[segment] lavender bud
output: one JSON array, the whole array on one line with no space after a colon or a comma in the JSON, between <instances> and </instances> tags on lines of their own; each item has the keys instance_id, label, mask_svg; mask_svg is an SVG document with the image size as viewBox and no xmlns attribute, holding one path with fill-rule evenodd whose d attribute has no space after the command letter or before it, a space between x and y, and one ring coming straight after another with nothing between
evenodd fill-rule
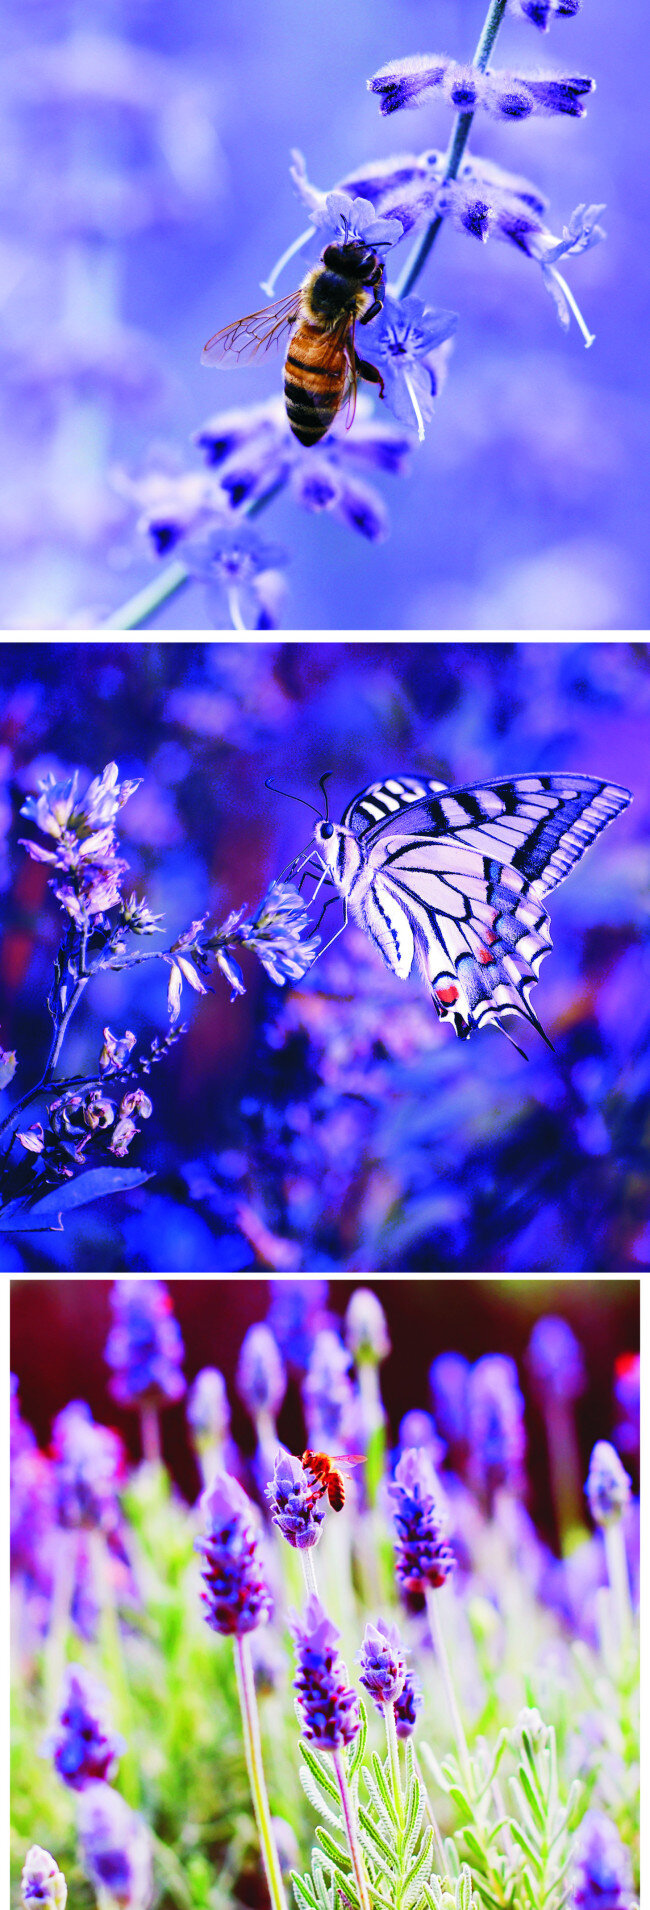
<instances>
[{"instance_id":1,"label":"lavender bud","mask_svg":"<svg viewBox=\"0 0 650 1910\"><path fill-rule=\"evenodd\" d=\"M326 1324L326 1309L328 1293L328 1282L323 1280L275 1280L270 1282L271 1300L267 1322L288 1365L302 1372L308 1367L316 1334Z\"/></svg>"},{"instance_id":2,"label":"lavender bud","mask_svg":"<svg viewBox=\"0 0 650 1910\"><path fill-rule=\"evenodd\" d=\"M412 1673L407 1671L404 1685L401 1693L393 1704L397 1736L403 1739L410 1737L414 1731L418 1713L422 1708L424 1701L422 1694L415 1682Z\"/></svg>"},{"instance_id":3,"label":"lavender bud","mask_svg":"<svg viewBox=\"0 0 650 1910\"><path fill-rule=\"evenodd\" d=\"M120 1753L125 1749L123 1738L112 1732L107 1719L108 1696L103 1687L81 1666L70 1664L66 1670L66 1688L58 1719L58 1729L48 1744L58 1776L70 1788L81 1791L92 1781L111 1782L117 1771Z\"/></svg>"},{"instance_id":4,"label":"lavender bud","mask_svg":"<svg viewBox=\"0 0 650 1910\"><path fill-rule=\"evenodd\" d=\"M200 1449L207 1444L222 1442L229 1430L230 1415L225 1381L219 1369L208 1367L199 1371L188 1393L186 1409L187 1418L195 1446Z\"/></svg>"},{"instance_id":5,"label":"lavender bud","mask_svg":"<svg viewBox=\"0 0 650 1910\"><path fill-rule=\"evenodd\" d=\"M211 1628L222 1633L240 1636L266 1622L274 1607L264 1570L252 1503L236 1480L226 1473L219 1473L200 1502L207 1525L206 1536L195 1541L195 1548L206 1559L201 1574L206 1589L200 1593L206 1621Z\"/></svg>"},{"instance_id":6,"label":"lavender bud","mask_svg":"<svg viewBox=\"0 0 650 1910\"><path fill-rule=\"evenodd\" d=\"M541 1396L567 1400L575 1399L584 1389L586 1379L582 1349L570 1326L560 1317L550 1315L541 1317L534 1325L528 1346L527 1361L531 1377L539 1388Z\"/></svg>"},{"instance_id":7,"label":"lavender bud","mask_svg":"<svg viewBox=\"0 0 650 1910\"><path fill-rule=\"evenodd\" d=\"M65 1878L50 1853L35 1844L28 1850L22 1873L21 1888L22 1902L26 1910L65 1910L67 1895L67 1886Z\"/></svg>"},{"instance_id":8,"label":"lavender bud","mask_svg":"<svg viewBox=\"0 0 650 1910\"><path fill-rule=\"evenodd\" d=\"M120 1405L139 1407L146 1405L159 1406L180 1399L186 1390L186 1384L180 1369L184 1350L180 1331L173 1316L171 1299L164 1283L155 1281L117 1281L112 1289L111 1300L115 1321L107 1341L105 1357L115 1376L109 1383L110 1394Z\"/></svg>"},{"instance_id":9,"label":"lavender bud","mask_svg":"<svg viewBox=\"0 0 650 1910\"><path fill-rule=\"evenodd\" d=\"M368 1288L357 1288L351 1297L345 1315L345 1333L346 1343L357 1364L364 1361L377 1364L384 1360L392 1349L384 1312L377 1295Z\"/></svg>"},{"instance_id":10,"label":"lavender bud","mask_svg":"<svg viewBox=\"0 0 650 1910\"><path fill-rule=\"evenodd\" d=\"M309 1446L311 1450L346 1450L345 1422L352 1406L353 1392L348 1375L350 1356L336 1333L329 1329L324 1329L317 1333L309 1368L302 1387Z\"/></svg>"},{"instance_id":11,"label":"lavender bud","mask_svg":"<svg viewBox=\"0 0 650 1910\"><path fill-rule=\"evenodd\" d=\"M144 1819L131 1809L120 1794L106 1784L95 1783L82 1792L79 1805L79 1836L83 1866L94 1888L125 1910L148 1910L153 1892L153 1878L150 1834Z\"/></svg>"},{"instance_id":12,"label":"lavender bud","mask_svg":"<svg viewBox=\"0 0 650 1910\"><path fill-rule=\"evenodd\" d=\"M434 1421L431 1415L420 1409L412 1409L404 1415L399 1427L398 1442L400 1455L409 1449L420 1448L426 1451L435 1471L441 1465L445 1455L445 1446L437 1435Z\"/></svg>"},{"instance_id":13,"label":"lavender bud","mask_svg":"<svg viewBox=\"0 0 650 1910\"><path fill-rule=\"evenodd\" d=\"M429 1587L440 1587L454 1568L454 1554L446 1539L442 1517L436 1504L436 1480L428 1454L420 1449L411 1449L402 1456L396 1469L394 1482L387 1490L394 1503L393 1518L397 1535L395 1550L396 1573L401 1589L406 1593L423 1592Z\"/></svg>"},{"instance_id":14,"label":"lavender bud","mask_svg":"<svg viewBox=\"0 0 650 1910\"><path fill-rule=\"evenodd\" d=\"M608 1441L597 1441L592 1451L588 1476L585 1489L594 1523L605 1526L618 1521L629 1502L631 1494L631 1482L614 1447Z\"/></svg>"},{"instance_id":15,"label":"lavender bud","mask_svg":"<svg viewBox=\"0 0 650 1910\"><path fill-rule=\"evenodd\" d=\"M464 1356L454 1352L439 1355L430 1366L429 1379L436 1429L443 1440L452 1448L464 1445L468 1437L467 1422L470 1363Z\"/></svg>"},{"instance_id":16,"label":"lavender bud","mask_svg":"<svg viewBox=\"0 0 650 1910\"><path fill-rule=\"evenodd\" d=\"M580 1826L575 1845L572 1887L569 1902L572 1910L631 1910L633 1899L632 1895L629 1854L623 1844L616 1826L602 1811L588 1810Z\"/></svg>"},{"instance_id":17,"label":"lavender bud","mask_svg":"<svg viewBox=\"0 0 650 1910\"><path fill-rule=\"evenodd\" d=\"M123 1444L116 1432L94 1422L89 1406L84 1401L73 1401L56 1416L53 1425L52 1449L54 1465L56 1513L59 1523L66 1528L100 1528L107 1533L119 1523L119 1510L116 1493L123 1466Z\"/></svg>"},{"instance_id":18,"label":"lavender bud","mask_svg":"<svg viewBox=\"0 0 650 1910\"><path fill-rule=\"evenodd\" d=\"M581 0L508 0L509 10L525 18L541 31L547 31L552 17L571 17L576 15L580 8Z\"/></svg>"},{"instance_id":19,"label":"lavender bud","mask_svg":"<svg viewBox=\"0 0 650 1910\"><path fill-rule=\"evenodd\" d=\"M380 96L380 111L384 116L403 108L411 109L416 107L443 83L447 69L451 63L445 56L418 55L402 58L386 64L368 82L368 90Z\"/></svg>"},{"instance_id":20,"label":"lavender bud","mask_svg":"<svg viewBox=\"0 0 650 1910\"><path fill-rule=\"evenodd\" d=\"M318 1749L334 1751L352 1742L360 1729L359 1703L356 1692L348 1686L346 1669L336 1649L340 1633L327 1616L318 1598L312 1595L309 1599L302 1620L294 1614L289 1624L296 1647L298 1669L294 1684L297 1695L296 1709L304 1737Z\"/></svg>"},{"instance_id":21,"label":"lavender bud","mask_svg":"<svg viewBox=\"0 0 650 1910\"><path fill-rule=\"evenodd\" d=\"M496 1490L503 1487L513 1491L520 1491L526 1440L523 1422L524 1402L518 1383L515 1362L506 1355L484 1355L471 1369L468 1391L468 1429L470 1448L469 1477L474 1488L489 1505Z\"/></svg>"},{"instance_id":22,"label":"lavender bud","mask_svg":"<svg viewBox=\"0 0 650 1910\"><path fill-rule=\"evenodd\" d=\"M286 1389L286 1375L278 1347L270 1328L263 1322L249 1328L243 1340L237 1369L236 1382L238 1392L252 1418L256 1418L261 1413L267 1413L275 1417L284 1397Z\"/></svg>"},{"instance_id":23,"label":"lavender bud","mask_svg":"<svg viewBox=\"0 0 650 1910\"><path fill-rule=\"evenodd\" d=\"M299 1459L292 1454L281 1451L276 1457L272 1482L264 1490L271 1511L272 1519L288 1542L298 1550L308 1549L317 1543L324 1514L324 1504L315 1501L313 1480L308 1475Z\"/></svg>"},{"instance_id":24,"label":"lavender bud","mask_svg":"<svg viewBox=\"0 0 650 1910\"><path fill-rule=\"evenodd\" d=\"M381 1712L383 1707L396 1701L403 1690L406 1676L406 1665L397 1627L380 1620L376 1628L371 1622L367 1622L361 1650L357 1656L361 1668L360 1681L372 1698L377 1709Z\"/></svg>"}]
</instances>

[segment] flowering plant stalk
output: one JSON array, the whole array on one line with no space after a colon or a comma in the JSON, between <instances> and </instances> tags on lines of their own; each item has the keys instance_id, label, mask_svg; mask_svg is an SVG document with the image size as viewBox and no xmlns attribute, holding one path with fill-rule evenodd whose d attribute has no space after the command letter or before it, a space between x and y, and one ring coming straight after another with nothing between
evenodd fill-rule
<instances>
[{"instance_id":1,"label":"flowering plant stalk","mask_svg":"<svg viewBox=\"0 0 650 1910\"><path fill-rule=\"evenodd\" d=\"M516 74L492 69L490 60L508 8L546 31L554 14L576 13L577 0L491 0L472 60L466 66L443 55L419 54L387 63L367 82L385 114L416 108L439 92L456 111L447 151L394 156L358 169L327 194L309 183L301 154L294 154L293 178L312 225L288 246L263 287L271 295L279 272L318 233L322 246L359 244L381 260L409 234L418 233L409 257L394 281L383 288L376 315L360 314L364 335L360 375L380 389L383 403L421 441L444 375L457 315L425 306L413 293L446 219L481 242L494 234L540 265L542 278L565 329L573 316L588 347L594 340L559 266L565 257L579 255L604 237L598 221L603 206L578 206L559 238L545 224L546 201L533 184L489 161L465 155L477 110L508 123L535 115L581 117L594 83L585 76ZM142 507L141 523L158 555L175 550L174 561L107 621L106 627L131 629L143 626L194 577L220 587L233 627L268 628L275 620L284 554L259 541L250 524L288 485L295 501L309 510L328 510L373 541L387 531L382 502L369 488L359 489L352 472L356 455L370 467L401 470L409 444L385 433L380 418L369 430L363 417L347 445L336 420L324 443L304 451L295 443L278 403L215 415L195 436L211 468L207 480L188 472L175 482L155 472L130 483L131 495Z\"/></svg>"},{"instance_id":2,"label":"flowering plant stalk","mask_svg":"<svg viewBox=\"0 0 650 1910\"><path fill-rule=\"evenodd\" d=\"M309 924L302 897L290 883L274 882L251 917L243 908L231 913L221 928L206 930L207 914L191 923L166 949L142 949L142 938L157 934L162 917L153 915L145 902L121 892L127 865L120 855L114 829L118 811L140 785L135 781L118 782L118 766L111 762L81 796L77 771L63 783L48 772L21 811L47 839L22 841L31 859L53 869L49 883L67 918L48 1002L54 1033L40 1078L24 1091L0 1124L0 1134L7 1137L0 1165L0 1230L61 1231L63 1214L102 1196L130 1189L150 1179L145 1169L119 1166L139 1132L137 1120L149 1119L154 1107L141 1082L168 1053L185 1029L179 1022L183 984L202 996L209 991L208 977L213 961L231 987L231 1001L246 991L235 949L249 948L277 985L302 976L320 947L320 938L301 939ZM129 1029L119 1036L106 1026L95 1064L82 1074L62 1075L59 1070L64 1043L74 1015L89 985L103 972L119 973L149 961L163 962L168 970L168 1032L138 1052L136 1035ZM158 1457L157 1432L148 1401L144 1400L144 1431L153 1459ZM19 1129L20 1114L35 1103L45 1106L45 1117ZM14 1054L4 1057L3 1087L12 1079L18 1062Z\"/></svg>"}]
</instances>

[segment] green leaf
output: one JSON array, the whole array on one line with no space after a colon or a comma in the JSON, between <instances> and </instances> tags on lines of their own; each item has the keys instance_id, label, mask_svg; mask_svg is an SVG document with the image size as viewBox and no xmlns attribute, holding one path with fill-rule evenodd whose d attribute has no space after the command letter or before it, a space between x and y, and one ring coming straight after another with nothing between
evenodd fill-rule
<instances>
[{"instance_id":1,"label":"green leaf","mask_svg":"<svg viewBox=\"0 0 650 1910\"><path fill-rule=\"evenodd\" d=\"M397 1830L398 1826L398 1819L383 1763L376 1753L372 1754L372 1770L376 1785L381 1797L386 1814L392 1826ZM369 1783L370 1773L366 1766L365 1774L366 1782Z\"/></svg>"},{"instance_id":2,"label":"green leaf","mask_svg":"<svg viewBox=\"0 0 650 1910\"><path fill-rule=\"evenodd\" d=\"M46 1195L27 1210L23 1209L15 1218L6 1207L0 1215L0 1230L11 1231L52 1230L63 1215L104 1196L122 1193L145 1183L152 1178L152 1174L138 1169L99 1167L84 1172Z\"/></svg>"},{"instance_id":3,"label":"green leaf","mask_svg":"<svg viewBox=\"0 0 650 1910\"><path fill-rule=\"evenodd\" d=\"M351 1873L351 1862L347 1848L341 1848L331 1836L328 1830L319 1825L315 1833L320 1847L328 1858L341 1873L344 1878Z\"/></svg>"},{"instance_id":4,"label":"green leaf","mask_svg":"<svg viewBox=\"0 0 650 1910\"><path fill-rule=\"evenodd\" d=\"M522 1789L527 1800L534 1822L543 1833L546 1826L546 1816L540 1804L538 1796L531 1783L526 1767L522 1763L519 1767L518 1774Z\"/></svg>"},{"instance_id":5,"label":"green leaf","mask_svg":"<svg viewBox=\"0 0 650 1910\"><path fill-rule=\"evenodd\" d=\"M301 1740L300 1749L306 1765L316 1783L328 1797L334 1800L340 1810L340 1797L337 1785L329 1767L305 1742Z\"/></svg>"},{"instance_id":6,"label":"green leaf","mask_svg":"<svg viewBox=\"0 0 650 1910\"><path fill-rule=\"evenodd\" d=\"M511 1820L510 1828L513 1839L528 1857L538 1875L542 1874L543 1866L538 1855L523 1828L517 1821Z\"/></svg>"},{"instance_id":7,"label":"green leaf","mask_svg":"<svg viewBox=\"0 0 650 1910\"><path fill-rule=\"evenodd\" d=\"M335 1811L323 1795L322 1787L318 1785L310 1773L303 1766L299 1774L304 1791L317 1816L322 1815L338 1830L342 1828L341 1810Z\"/></svg>"}]
</instances>

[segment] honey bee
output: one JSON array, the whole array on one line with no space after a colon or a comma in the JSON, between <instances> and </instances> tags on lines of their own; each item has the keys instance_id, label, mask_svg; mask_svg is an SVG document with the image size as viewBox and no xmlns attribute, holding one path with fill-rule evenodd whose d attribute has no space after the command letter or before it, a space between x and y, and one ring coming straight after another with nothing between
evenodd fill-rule
<instances>
[{"instance_id":1,"label":"honey bee","mask_svg":"<svg viewBox=\"0 0 650 1910\"><path fill-rule=\"evenodd\" d=\"M315 1504L326 1493L331 1507L335 1511L341 1511L345 1502L345 1486L343 1474L339 1468L346 1470L350 1467L364 1462L364 1455L336 1455L330 1456L326 1453L307 1450L301 1454L301 1463L304 1469L310 1473L314 1481L313 1499Z\"/></svg>"},{"instance_id":2,"label":"honey bee","mask_svg":"<svg viewBox=\"0 0 650 1910\"><path fill-rule=\"evenodd\" d=\"M295 293L225 327L206 344L201 358L205 363L229 369L264 358L291 332L284 370L284 396L291 430L303 446L311 446L325 436L345 401L349 400L348 429L354 416L358 378L379 385L382 397L385 383L376 367L359 357L355 344L355 325L366 325L381 311L384 298L384 266L377 252L357 239L326 245L319 263L310 269Z\"/></svg>"}]
</instances>

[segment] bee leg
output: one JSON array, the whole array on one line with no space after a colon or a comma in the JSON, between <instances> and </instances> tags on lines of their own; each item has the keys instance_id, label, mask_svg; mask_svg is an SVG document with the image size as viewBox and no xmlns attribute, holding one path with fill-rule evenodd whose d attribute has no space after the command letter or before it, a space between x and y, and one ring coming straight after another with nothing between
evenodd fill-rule
<instances>
[{"instance_id":1,"label":"bee leg","mask_svg":"<svg viewBox=\"0 0 650 1910\"><path fill-rule=\"evenodd\" d=\"M375 294L374 301L358 320L359 325L366 325L375 317L379 314L383 307L383 289L380 297L378 289Z\"/></svg>"},{"instance_id":2,"label":"bee leg","mask_svg":"<svg viewBox=\"0 0 650 1910\"><path fill-rule=\"evenodd\" d=\"M355 351L355 370L358 376L362 378L368 382L380 385L380 397L384 397L384 379L378 368L367 361L362 360Z\"/></svg>"}]
</instances>

